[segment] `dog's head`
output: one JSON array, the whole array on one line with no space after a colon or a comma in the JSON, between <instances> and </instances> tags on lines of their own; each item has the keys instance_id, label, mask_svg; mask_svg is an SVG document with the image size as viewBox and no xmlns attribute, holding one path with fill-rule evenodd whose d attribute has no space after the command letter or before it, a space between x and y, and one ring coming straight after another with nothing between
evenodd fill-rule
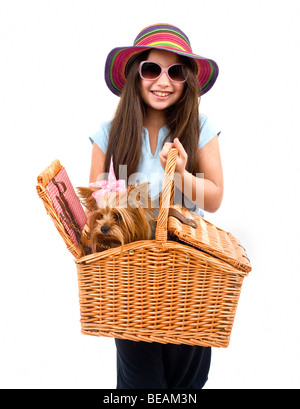
<instances>
[{"instance_id":1,"label":"dog's head","mask_svg":"<svg viewBox=\"0 0 300 409\"><path fill-rule=\"evenodd\" d=\"M153 211L148 192L148 183L144 183L140 185L128 187L127 191L122 193L114 192L108 192L97 202L92 195L98 189L92 188L78 188L78 195L84 205L88 211L88 222L92 247L94 252L102 251L108 248L115 247L135 241L150 239L152 232L151 227L152 223Z\"/></svg>"}]
</instances>

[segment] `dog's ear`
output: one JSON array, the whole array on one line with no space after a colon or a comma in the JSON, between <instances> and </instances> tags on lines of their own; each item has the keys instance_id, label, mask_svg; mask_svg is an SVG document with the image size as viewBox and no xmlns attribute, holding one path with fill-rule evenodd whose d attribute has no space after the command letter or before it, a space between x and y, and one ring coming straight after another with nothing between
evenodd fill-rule
<instances>
[{"instance_id":1,"label":"dog's ear","mask_svg":"<svg viewBox=\"0 0 300 409\"><path fill-rule=\"evenodd\" d=\"M89 211L93 211L98 209L97 203L92 194L99 189L95 188L81 187L78 187L76 188L77 192L77 195L81 202Z\"/></svg>"},{"instance_id":2,"label":"dog's ear","mask_svg":"<svg viewBox=\"0 0 300 409\"><path fill-rule=\"evenodd\" d=\"M148 208L149 206L149 182L145 182L135 186L130 186L128 192L128 203L130 207L135 208L140 207L144 208Z\"/></svg>"}]
</instances>

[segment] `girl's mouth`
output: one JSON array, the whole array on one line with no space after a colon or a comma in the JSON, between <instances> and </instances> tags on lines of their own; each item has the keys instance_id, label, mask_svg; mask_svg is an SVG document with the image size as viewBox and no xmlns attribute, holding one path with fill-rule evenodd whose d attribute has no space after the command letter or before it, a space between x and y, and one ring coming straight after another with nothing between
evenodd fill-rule
<instances>
[{"instance_id":1,"label":"girl's mouth","mask_svg":"<svg viewBox=\"0 0 300 409\"><path fill-rule=\"evenodd\" d=\"M165 98L172 94L172 92L168 92L156 91L151 91L154 95L160 98Z\"/></svg>"}]
</instances>

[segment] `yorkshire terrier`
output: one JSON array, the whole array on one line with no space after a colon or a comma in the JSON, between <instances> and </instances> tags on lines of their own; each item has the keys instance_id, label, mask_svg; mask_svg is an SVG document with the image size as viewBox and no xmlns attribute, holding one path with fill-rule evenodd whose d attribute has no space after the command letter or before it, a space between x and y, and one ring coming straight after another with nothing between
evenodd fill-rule
<instances>
[{"instance_id":1,"label":"yorkshire terrier","mask_svg":"<svg viewBox=\"0 0 300 409\"><path fill-rule=\"evenodd\" d=\"M148 192L148 183L143 183L136 186L130 186L122 192L111 191L105 192L95 200L95 194L99 189L92 187L81 187L77 188L78 196L82 203L87 208L87 224L89 231L89 240L92 253L99 252L126 244L132 242L142 240L150 240L153 236L154 221L153 219L154 211L151 207L151 202Z\"/></svg>"}]
</instances>

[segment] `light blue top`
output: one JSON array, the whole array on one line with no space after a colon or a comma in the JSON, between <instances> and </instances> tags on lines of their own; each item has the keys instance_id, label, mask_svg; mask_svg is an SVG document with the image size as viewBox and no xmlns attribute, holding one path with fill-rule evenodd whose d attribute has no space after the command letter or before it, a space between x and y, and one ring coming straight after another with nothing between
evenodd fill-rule
<instances>
[{"instance_id":1,"label":"light blue top","mask_svg":"<svg viewBox=\"0 0 300 409\"><path fill-rule=\"evenodd\" d=\"M142 144L142 153L137 173L131 176L128 180L129 184L142 183L146 181L150 182L150 195L152 200L157 207L159 194L161 190L164 173L164 170L160 164L159 155L162 148L163 142L167 135L169 127L165 126L159 130L158 141L155 154L152 156L149 139L149 133L147 129L143 127ZM200 122L201 126L200 131L199 150L203 147L216 135L220 133L213 126L206 115L200 113ZM103 152L106 153L109 137L109 133L111 121L101 123L99 130L90 138L91 143L96 143ZM202 215L204 213L189 200L186 197L183 204L192 211L196 212ZM175 194L175 203L179 203L182 201L181 194Z\"/></svg>"}]
</instances>

